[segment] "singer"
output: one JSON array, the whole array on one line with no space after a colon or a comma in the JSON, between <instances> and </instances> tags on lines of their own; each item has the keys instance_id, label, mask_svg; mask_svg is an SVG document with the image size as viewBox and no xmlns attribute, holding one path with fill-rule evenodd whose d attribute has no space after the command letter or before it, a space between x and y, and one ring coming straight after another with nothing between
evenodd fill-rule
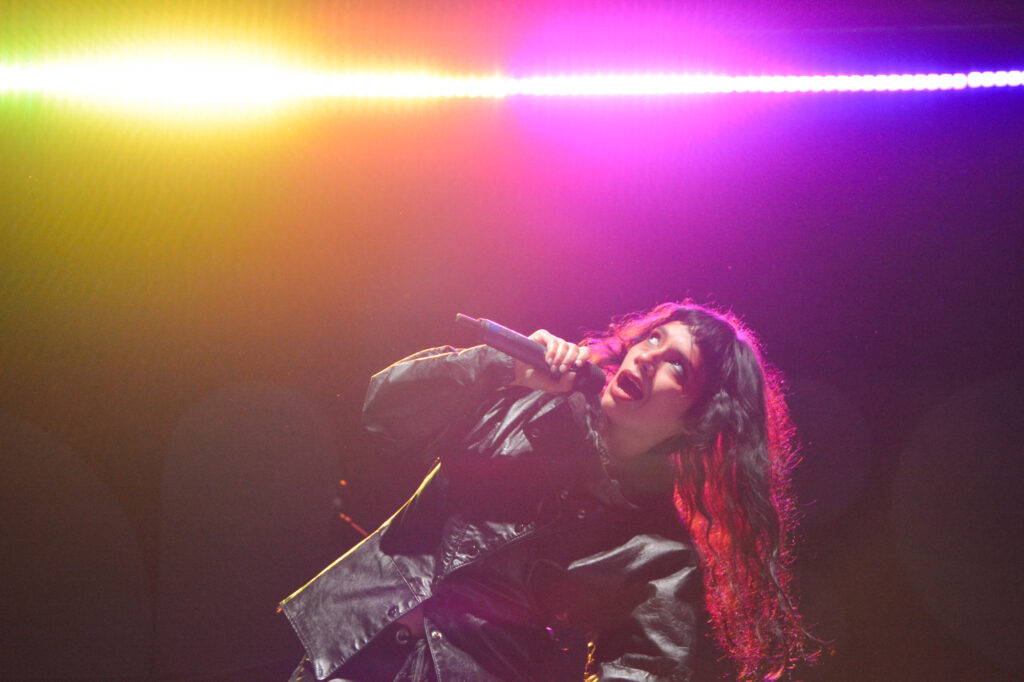
<instances>
[{"instance_id":1,"label":"singer","mask_svg":"<svg viewBox=\"0 0 1024 682\"><path fill-rule=\"evenodd\" d=\"M622 317L577 345L540 330L529 337L543 345L549 370L533 367L489 347L428 349L395 364L372 377L363 410L364 425L383 445L436 463L412 498L372 534L281 604L307 653L291 681L331 679L356 682L388 680L718 680L723 653L737 679L783 679L797 662L813 660L812 641L796 610L789 559L794 521L788 479L794 460L792 432L777 373L763 361L756 339L733 316L685 301ZM609 379L601 392L572 391L575 372L589 362L604 369Z\"/></svg>"}]
</instances>

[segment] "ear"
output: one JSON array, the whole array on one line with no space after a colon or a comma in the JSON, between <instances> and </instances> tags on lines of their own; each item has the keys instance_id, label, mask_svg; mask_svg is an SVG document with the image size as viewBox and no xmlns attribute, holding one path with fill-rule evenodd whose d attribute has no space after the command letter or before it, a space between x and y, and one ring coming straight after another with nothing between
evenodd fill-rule
<instances>
[{"instance_id":1,"label":"ear","mask_svg":"<svg viewBox=\"0 0 1024 682\"><path fill-rule=\"evenodd\" d=\"M696 429L696 425L692 407L682 418L679 432L671 439L681 446L683 441L689 439L694 433Z\"/></svg>"}]
</instances>

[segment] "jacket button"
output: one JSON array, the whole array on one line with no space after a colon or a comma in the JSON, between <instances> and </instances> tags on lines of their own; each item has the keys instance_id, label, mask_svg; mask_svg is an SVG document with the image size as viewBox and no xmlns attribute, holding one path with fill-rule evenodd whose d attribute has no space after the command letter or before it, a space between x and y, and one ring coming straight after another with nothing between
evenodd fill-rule
<instances>
[{"instance_id":1,"label":"jacket button","mask_svg":"<svg viewBox=\"0 0 1024 682\"><path fill-rule=\"evenodd\" d=\"M563 489L559 494L559 498L564 501L568 499L569 497L569 490L567 489Z\"/></svg>"},{"instance_id":2,"label":"jacket button","mask_svg":"<svg viewBox=\"0 0 1024 682\"><path fill-rule=\"evenodd\" d=\"M466 541L460 547L460 553L470 558L476 557L480 551L477 543L470 541Z\"/></svg>"},{"instance_id":3,"label":"jacket button","mask_svg":"<svg viewBox=\"0 0 1024 682\"><path fill-rule=\"evenodd\" d=\"M587 509L581 506L577 511L576 515L578 520L583 520L587 517L588 513Z\"/></svg>"},{"instance_id":4,"label":"jacket button","mask_svg":"<svg viewBox=\"0 0 1024 682\"><path fill-rule=\"evenodd\" d=\"M388 618L393 619L398 617L400 610L398 606L393 606L388 609L387 616L388 614Z\"/></svg>"},{"instance_id":5,"label":"jacket button","mask_svg":"<svg viewBox=\"0 0 1024 682\"><path fill-rule=\"evenodd\" d=\"M409 646L413 638L411 631L407 626L398 626L394 631L394 642L401 647Z\"/></svg>"},{"instance_id":6,"label":"jacket button","mask_svg":"<svg viewBox=\"0 0 1024 682\"><path fill-rule=\"evenodd\" d=\"M438 641L443 640L444 636L442 632L438 630L433 630L430 632L430 636L433 640Z\"/></svg>"}]
</instances>

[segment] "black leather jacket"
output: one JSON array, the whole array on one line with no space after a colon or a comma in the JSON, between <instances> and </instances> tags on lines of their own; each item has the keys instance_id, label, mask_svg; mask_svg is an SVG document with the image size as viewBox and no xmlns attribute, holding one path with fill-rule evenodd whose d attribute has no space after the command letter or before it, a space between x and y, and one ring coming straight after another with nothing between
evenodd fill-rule
<instances>
[{"instance_id":1,"label":"black leather jacket","mask_svg":"<svg viewBox=\"0 0 1024 682\"><path fill-rule=\"evenodd\" d=\"M599 456L591 424L600 408L580 394L548 394L507 386L513 378L512 359L485 346L459 351L449 348L425 350L373 376L364 408L364 425L390 447L421 453L428 449L441 460L410 500L377 530L282 603L282 608L304 646L318 680L331 675L399 617L422 604L428 644L438 680L582 680L591 642L589 672L602 680L690 680L697 648L702 588L696 555L673 507L668 462L654 457L638 458L628 471L609 472Z\"/></svg>"}]
</instances>

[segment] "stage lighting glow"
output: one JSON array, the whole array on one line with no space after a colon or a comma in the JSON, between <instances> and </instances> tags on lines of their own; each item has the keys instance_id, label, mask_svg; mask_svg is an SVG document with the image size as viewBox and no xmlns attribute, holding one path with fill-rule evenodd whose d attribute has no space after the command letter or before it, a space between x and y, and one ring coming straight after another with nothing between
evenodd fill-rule
<instances>
[{"instance_id":1,"label":"stage lighting glow","mask_svg":"<svg viewBox=\"0 0 1024 682\"><path fill-rule=\"evenodd\" d=\"M423 73L367 74L327 74L307 73L298 78L296 85L297 92L306 97L371 98L431 98L476 97L499 98L509 94L508 80L500 77L456 77L435 75Z\"/></svg>"},{"instance_id":2,"label":"stage lighting glow","mask_svg":"<svg viewBox=\"0 0 1024 682\"><path fill-rule=\"evenodd\" d=\"M65 60L38 64L0 64L0 94L31 93L176 113L265 109L300 100L349 99L560 97L642 96L647 97L758 93L881 92L1017 87L1022 85L1022 70L957 73L729 76L718 74L660 73L583 74L513 77L498 75L465 76L422 72L333 72L296 68L286 63L244 54L170 50L158 53L100 59Z\"/></svg>"},{"instance_id":3,"label":"stage lighting glow","mask_svg":"<svg viewBox=\"0 0 1024 682\"><path fill-rule=\"evenodd\" d=\"M199 56L153 55L135 59L65 60L36 65L0 66L0 93L31 93L170 111L203 111L264 105L306 94L295 87L296 74L277 64L222 57L214 58Z\"/></svg>"}]
</instances>

